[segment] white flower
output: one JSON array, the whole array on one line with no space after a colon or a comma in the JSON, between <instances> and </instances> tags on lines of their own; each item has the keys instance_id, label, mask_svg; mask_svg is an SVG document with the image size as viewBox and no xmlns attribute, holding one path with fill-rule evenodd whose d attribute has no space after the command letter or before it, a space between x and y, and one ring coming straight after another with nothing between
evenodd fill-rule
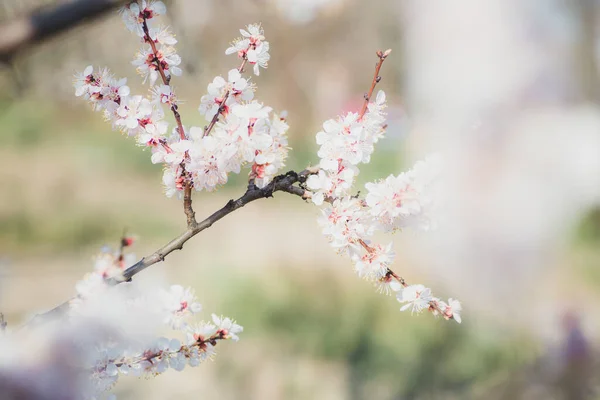
<instances>
[{"instance_id":1,"label":"white flower","mask_svg":"<svg viewBox=\"0 0 600 400\"><path fill-rule=\"evenodd\" d=\"M208 86L208 94L203 96L199 108L200 113L204 115L206 119L210 121L217 113L222 105L224 108L223 114L227 115L228 111L228 106L241 101L250 101L254 95L254 87L248 84L247 80L243 78L237 69L231 69L228 74L228 81L219 76L215 77L212 82ZM227 95L227 100L224 99Z\"/></svg>"},{"instance_id":2,"label":"white flower","mask_svg":"<svg viewBox=\"0 0 600 400\"><path fill-rule=\"evenodd\" d=\"M162 179L165 191L166 196L170 198L176 195L181 198L183 190L183 178L180 176L181 172L179 165L172 165L164 170Z\"/></svg>"},{"instance_id":3,"label":"white flower","mask_svg":"<svg viewBox=\"0 0 600 400\"><path fill-rule=\"evenodd\" d=\"M161 120L155 122L146 124L144 127L144 131L139 134L136 138L136 140L139 145L146 146L157 147L164 139L168 128L168 124L165 120ZM162 157L160 161L155 161L153 156L152 161L153 163L162 162ZM161 146L160 149L165 150Z\"/></svg>"},{"instance_id":4,"label":"white flower","mask_svg":"<svg viewBox=\"0 0 600 400\"><path fill-rule=\"evenodd\" d=\"M178 371L183 371L188 362L186 357L184 353L179 352L174 355L172 355L169 359L169 366L175 370Z\"/></svg>"},{"instance_id":5,"label":"white flower","mask_svg":"<svg viewBox=\"0 0 600 400\"><path fill-rule=\"evenodd\" d=\"M401 312L410 309L412 313L419 313L429 308L430 303L433 299L430 289L420 284L408 286L402 289L402 291L398 293L397 298L400 303L408 303L401 307Z\"/></svg>"},{"instance_id":6,"label":"white flower","mask_svg":"<svg viewBox=\"0 0 600 400\"><path fill-rule=\"evenodd\" d=\"M196 190L200 190L204 189L208 191L214 190L218 186L227 183L227 168L230 161L237 151L236 147L230 144L226 145L212 136L207 136L195 141L189 152L190 158L190 162L186 166L186 170L191 173Z\"/></svg>"},{"instance_id":7,"label":"white flower","mask_svg":"<svg viewBox=\"0 0 600 400\"><path fill-rule=\"evenodd\" d=\"M388 295L392 293L401 291L403 288L402 284L388 273L378 280L375 284L378 292Z\"/></svg>"},{"instance_id":8,"label":"white flower","mask_svg":"<svg viewBox=\"0 0 600 400\"><path fill-rule=\"evenodd\" d=\"M193 144L193 142L186 140L181 140L170 145L171 152L165 154L164 158L164 162L170 164L179 165L185 159L186 153L189 151Z\"/></svg>"},{"instance_id":9,"label":"white flower","mask_svg":"<svg viewBox=\"0 0 600 400\"><path fill-rule=\"evenodd\" d=\"M230 93L229 97L233 100L242 101L249 101L253 99L254 93L254 87L248 84L247 80L241 76L240 72L236 69L229 70L228 77L229 88Z\"/></svg>"},{"instance_id":10,"label":"white flower","mask_svg":"<svg viewBox=\"0 0 600 400\"><path fill-rule=\"evenodd\" d=\"M242 34L242 38L235 39L231 46L226 50L226 55L237 53L240 58L243 58L248 49L255 47L261 44L265 39L264 33L262 27L258 24L249 24L244 31L244 29L240 29L240 33Z\"/></svg>"},{"instance_id":11,"label":"white flower","mask_svg":"<svg viewBox=\"0 0 600 400\"><path fill-rule=\"evenodd\" d=\"M342 197L348 194L353 185L354 179L358 172L358 170L355 166L344 163L339 163L337 168L333 169L333 171L321 169L317 175L311 175L307 180L307 187L313 191L312 200L316 205L321 205L324 200Z\"/></svg>"},{"instance_id":12,"label":"white flower","mask_svg":"<svg viewBox=\"0 0 600 400\"><path fill-rule=\"evenodd\" d=\"M252 24L247 26L245 30L241 29L242 38L235 39L232 43L230 47L226 49L225 53L226 55L237 53L238 57L246 60L253 65L253 70L256 76L260 74L260 68L267 68L270 59L269 48L269 42L265 41L264 33L260 24Z\"/></svg>"},{"instance_id":13,"label":"white flower","mask_svg":"<svg viewBox=\"0 0 600 400\"><path fill-rule=\"evenodd\" d=\"M320 206L323 202L325 198L325 193L330 193L333 186L332 178L323 170L319 170L318 174L314 174L309 176L306 182L307 187L314 192L311 198L315 205Z\"/></svg>"},{"instance_id":14,"label":"white flower","mask_svg":"<svg viewBox=\"0 0 600 400\"><path fill-rule=\"evenodd\" d=\"M367 251L362 255L354 253L353 260L355 263L355 269L359 276L371 280L378 280L382 278L386 275L388 268L393 262L396 253L392 249L392 242L386 246L378 245L370 245L371 251Z\"/></svg>"},{"instance_id":15,"label":"white flower","mask_svg":"<svg viewBox=\"0 0 600 400\"><path fill-rule=\"evenodd\" d=\"M166 77L173 75L180 76L182 71L178 66L181 62L181 59L174 48L170 46L159 46L156 56L149 45L145 45L136 55L136 59L131 63L138 68L137 69L138 73L144 77L144 82L149 78L150 84L153 85L160 76L157 63L159 63Z\"/></svg>"},{"instance_id":16,"label":"white flower","mask_svg":"<svg viewBox=\"0 0 600 400\"><path fill-rule=\"evenodd\" d=\"M161 27L157 29L150 29L149 31L151 39L160 44L165 45L171 46L176 45L177 41L175 37L168 27Z\"/></svg>"},{"instance_id":17,"label":"white flower","mask_svg":"<svg viewBox=\"0 0 600 400\"><path fill-rule=\"evenodd\" d=\"M237 334L243 331L243 327L237 324L232 320L223 316L219 317L215 314L212 314L212 319L217 328L217 332L222 338L227 339L231 339L235 341L239 340Z\"/></svg>"},{"instance_id":18,"label":"white flower","mask_svg":"<svg viewBox=\"0 0 600 400\"><path fill-rule=\"evenodd\" d=\"M200 105L198 109L201 114L205 116L206 119L210 121L217 113L224 99L224 95L223 90L227 83L222 77L218 76L213 79L213 80L208 86L208 94L203 96L202 96Z\"/></svg>"},{"instance_id":19,"label":"white flower","mask_svg":"<svg viewBox=\"0 0 600 400\"><path fill-rule=\"evenodd\" d=\"M397 176L390 175L385 180L375 183L367 183L365 186L368 191L366 198L366 203L370 208L369 212L378 219L385 230L392 230L407 227L424 230L430 229L434 223L431 213L435 206L434 201L436 187L434 185L436 179L440 172L439 158L433 157L415 164L412 170Z\"/></svg>"},{"instance_id":20,"label":"white flower","mask_svg":"<svg viewBox=\"0 0 600 400\"><path fill-rule=\"evenodd\" d=\"M151 1L141 0L141 3L133 2L121 8L120 12L123 20L127 28L141 37L145 35L144 34L142 27L144 20L150 20L158 15L162 15L166 13L166 7L162 1L149 0Z\"/></svg>"},{"instance_id":21,"label":"white flower","mask_svg":"<svg viewBox=\"0 0 600 400\"><path fill-rule=\"evenodd\" d=\"M81 96L85 94L89 97L89 92L100 92L101 88L93 74L93 66L89 65L85 69L84 71L75 75L74 85L75 89L75 94L77 97Z\"/></svg>"},{"instance_id":22,"label":"white flower","mask_svg":"<svg viewBox=\"0 0 600 400\"><path fill-rule=\"evenodd\" d=\"M250 44L250 43L249 39L237 39L232 42L231 46L226 49L225 54L228 55L236 53L239 55L237 56L241 58L245 57L245 55L247 51Z\"/></svg>"},{"instance_id":23,"label":"white flower","mask_svg":"<svg viewBox=\"0 0 600 400\"><path fill-rule=\"evenodd\" d=\"M259 44L265 40L264 32L260 24L250 24L246 26L246 30L240 28L240 32L244 38L247 38L251 44Z\"/></svg>"},{"instance_id":24,"label":"white flower","mask_svg":"<svg viewBox=\"0 0 600 400\"><path fill-rule=\"evenodd\" d=\"M268 52L270 47L268 42L264 41L254 49L250 49L247 53L247 58L249 63L253 64L253 70L255 75L260 75L260 71L259 67L266 69L268 66L268 62L270 59L270 55Z\"/></svg>"},{"instance_id":25,"label":"white flower","mask_svg":"<svg viewBox=\"0 0 600 400\"><path fill-rule=\"evenodd\" d=\"M187 345L191 346L199 342L203 342L214 336L217 332L217 326L205 322L201 322L186 326L186 331Z\"/></svg>"},{"instance_id":26,"label":"white flower","mask_svg":"<svg viewBox=\"0 0 600 400\"><path fill-rule=\"evenodd\" d=\"M196 300L195 294L191 288L184 288L179 285L172 285L168 291L162 290L159 293L163 309L167 314L165 322L173 328L178 329L185 325L184 319L189 316L200 312L201 306Z\"/></svg>"},{"instance_id":27,"label":"white flower","mask_svg":"<svg viewBox=\"0 0 600 400\"><path fill-rule=\"evenodd\" d=\"M377 183L367 183L365 186L368 191L365 201L370 208L370 213L374 216L378 218L385 227L390 230L396 227L397 218L419 213L421 210L421 205L419 201L419 196L412 185L412 179L408 174L403 173L395 177L391 175L384 180Z\"/></svg>"},{"instance_id":28,"label":"white flower","mask_svg":"<svg viewBox=\"0 0 600 400\"><path fill-rule=\"evenodd\" d=\"M257 119L264 119L268 118L272 108L264 105L256 101L252 101L252 102L244 104L237 104L232 108L232 112L237 116L241 118L245 118L250 119L254 118Z\"/></svg>"},{"instance_id":29,"label":"white flower","mask_svg":"<svg viewBox=\"0 0 600 400\"><path fill-rule=\"evenodd\" d=\"M449 298L447 303L440 301L439 303L439 307L441 311L444 318L447 319L454 319L456 322L461 323L461 318L460 314L462 310L462 306L460 302L455 299Z\"/></svg>"},{"instance_id":30,"label":"white flower","mask_svg":"<svg viewBox=\"0 0 600 400\"><path fill-rule=\"evenodd\" d=\"M144 119L152 114L153 109L151 104L148 99L138 95L136 96L128 97L122 103L117 110L117 114L119 118L116 122L116 126L121 126L126 129L133 130L139 126L139 121Z\"/></svg>"},{"instance_id":31,"label":"white flower","mask_svg":"<svg viewBox=\"0 0 600 400\"><path fill-rule=\"evenodd\" d=\"M358 199L349 196L344 198L336 199L330 206L323 209L323 214L318 220L324 234L334 248L339 252L344 252L348 250L350 246L357 246L358 239L365 239L372 234L372 227L369 216L364 211Z\"/></svg>"},{"instance_id":32,"label":"white flower","mask_svg":"<svg viewBox=\"0 0 600 400\"><path fill-rule=\"evenodd\" d=\"M165 104L170 107L177 104L177 99L175 93L173 93L172 88L168 85L160 84L162 85L153 86L151 90L152 90L152 94L153 102L159 104Z\"/></svg>"},{"instance_id":33,"label":"white flower","mask_svg":"<svg viewBox=\"0 0 600 400\"><path fill-rule=\"evenodd\" d=\"M377 94L375 102L369 103L366 113L362 120L363 125L365 130L363 139L366 146L370 146L370 152L373 151L372 145L377 142L384 136L385 130L384 126L385 126L386 115L385 111L386 105L386 97L384 92L380 90ZM369 162L368 160L363 162Z\"/></svg>"},{"instance_id":34,"label":"white flower","mask_svg":"<svg viewBox=\"0 0 600 400\"><path fill-rule=\"evenodd\" d=\"M84 71L75 75L74 84L76 96L80 96L89 101L92 105L94 110L107 110L112 112L118 108L120 103L129 95L130 91L128 86L126 86L127 78L116 80L110 73L108 69L104 68L94 72L92 66L88 66Z\"/></svg>"},{"instance_id":35,"label":"white flower","mask_svg":"<svg viewBox=\"0 0 600 400\"><path fill-rule=\"evenodd\" d=\"M333 169L337 165L337 161L341 159L351 164L356 165L364 160L365 154L369 152L369 148L362 140L363 130L364 128L362 122L358 120L358 114L354 113L349 113L342 119L326 121L323 125L323 130L316 135L317 144L321 145L317 155L322 159L320 166L325 169Z\"/></svg>"}]
</instances>

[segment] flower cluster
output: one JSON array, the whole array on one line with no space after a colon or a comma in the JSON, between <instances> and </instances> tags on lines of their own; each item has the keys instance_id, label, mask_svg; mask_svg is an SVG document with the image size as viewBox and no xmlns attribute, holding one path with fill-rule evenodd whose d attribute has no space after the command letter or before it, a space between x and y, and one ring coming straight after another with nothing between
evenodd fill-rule
<instances>
[{"instance_id":1,"label":"flower cluster","mask_svg":"<svg viewBox=\"0 0 600 400\"><path fill-rule=\"evenodd\" d=\"M369 163L371 155L374 150L374 144L383 136L385 119L386 97L384 91L378 91L375 102L368 104L368 111L363 115L351 112L334 120L328 120L323 125L323 130L317 133L316 140L320 147L318 154L320 158L320 170L318 174L310 177L307 181L307 187L313 191L312 200L317 205L321 205L325 199L331 199L340 197L349 192L353 185L355 177L358 173L358 163Z\"/></svg>"},{"instance_id":2,"label":"flower cluster","mask_svg":"<svg viewBox=\"0 0 600 400\"><path fill-rule=\"evenodd\" d=\"M397 176L390 175L384 180L377 182L370 182L365 185L368 193L365 199L370 215L374 217L385 231L392 231L408 227L420 230L428 230L435 227L435 222L432 218L433 211L435 204L437 186L436 181L441 171L442 164L440 156L431 156L425 160L417 162L412 169Z\"/></svg>"},{"instance_id":3,"label":"flower cluster","mask_svg":"<svg viewBox=\"0 0 600 400\"><path fill-rule=\"evenodd\" d=\"M242 37L234 40L229 48L227 48L225 53L228 55L237 53L238 57L252 64L254 73L258 76L260 73L260 68L267 68L270 59L269 48L269 42L265 41L263 30L259 24L251 24L246 27L246 30L240 29Z\"/></svg>"},{"instance_id":4,"label":"flower cluster","mask_svg":"<svg viewBox=\"0 0 600 400\"><path fill-rule=\"evenodd\" d=\"M419 162L409 171L396 176L391 175L384 180L366 184L367 194L365 200L351 194L355 178L359 172L358 165L369 163L375 144L383 137L385 130L385 117L386 97L383 91L378 91L374 102L369 102L370 92L361 113L350 112L334 120L328 120L323 125L323 130L317 133L316 140L320 147L318 153L320 160L318 172L310 176L306 182L313 203L320 206L324 203L329 203L322 211L319 223L325 236L338 253L346 255L352 260L356 272L360 277L376 283L380 291L387 293L396 292L397 300L405 305L400 308L418 313L428 309L434 314L461 322L459 301L451 299L446 303L431 295L431 290L420 285L409 285L391 270L395 255L391 243L383 245L372 243L372 237L378 231L389 232L408 227L420 230L428 230L436 226L432 213L435 207L436 189L436 179L441 170L441 158L434 156ZM378 70L389 52L379 54ZM376 74L371 91L379 80Z\"/></svg>"},{"instance_id":5,"label":"flower cluster","mask_svg":"<svg viewBox=\"0 0 600 400\"><path fill-rule=\"evenodd\" d=\"M260 188L266 187L283 166L288 154L287 125L284 113L274 113L273 109L255 100L256 85L243 73L249 64L255 75L268 66L270 47L259 24L248 25L226 50L225 54L236 54L241 61L238 67L214 78L201 98L198 110L208 123L205 127L183 126L178 109L179 101L171 84L171 77L181 75L181 59L174 47L177 41L169 29L157 23L157 17L167 12L162 1L139 0L122 7L121 15L126 27L141 39L142 46L132 63L151 88L146 96L132 94L126 79L115 78L107 69L89 66L75 77L75 94L87 100L117 129L136 140L137 144L150 149L152 162L164 165L163 183L168 197L183 197L189 224L194 221L190 195L192 189L211 191L227 182L229 173L239 173L244 166L249 166L249 183ZM386 127L386 94L380 90L371 101L382 64L389 52L379 52L375 76L362 109L325 122L317 136L319 168L290 174L300 186L286 189L323 207L319 221L324 235L336 251L352 260L357 275L376 284L380 291L396 294L402 310L417 313L427 310L435 315L461 322L461 303L451 298L446 302L433 296L430 289L418 284L409 285L391 269L395 258L392 243L375 243L374 237L377 232L389 233L409 227L418 230L435 229L437 178L441 170L441 160L435 156L419 162L410 171L366 184L367 193L364 199L352 193L359 166L370 162L375 145L384 135ZM178 285L148 291L125 279L125 266L133 264L133 256L124 252L134 239L123 237L119 251L104 250L94 261L94 270L76 285L77 297L69 302L69 324L87 326L89 321L108 322L115 329L95 330L95 335L82 335L89 343L81 345L86 356L81 367L93 388L91 398L110 389L121 375L152 376L173 369L179 371L213 357L217 343L223 340L237 340L243 328L230 319L213 314L210 321L191 321L202 309L192 290ZM176 125L170 129L164 106L171 111ZM157 330L170 330L169 337L158 337Z\"/></svg>"},{"instance_id":6,"label":"flower cluster","mask_svg":"<svg viewBox=\"0 0 600 400\"><path fill-rule=\"evenodd\" d=\"M137 71L144 77L144 80L148 79L153 86L161 74L169 79L171 75L179 76L182 72L178 65L182 62L173 45L178 42L167 27L159 26L154 28L155 17L166 13L166 7L163 2L150 0L150 1L143 0L139 3L135 2L125 6L121 10L121 15L128 29L142 38L144 43L132 64L137 67Z\"/></svg>"},{"instance_id":7,"label":"flower cluster","mask_svg":"<svg viewBox=\"0 0 600 400\"><path fill-rule=\"evenodd\" d=\"M203 321L190 323L189 319L199 313L201 308L192 289L173 284L169 289L159 289L157 293L143 291L129 281L112 287L107 279L122 278L122 256L117 252L104 251L96 259L94 270L76 285L78 297L70 302L70 324L75 325L80 321L101 319L103 314L107 314L114 325L119 321L135 319L143 315L144 323L154 322L153 326L162 330L166 328L172 330L177 337L148 337L149 331L138 337L118 338L113 334L101 336L99 341L94 342L95 350L89 353L81 369L89 373L90 384L96 394L107 391L114 386L120 375L153 376L164 372L169 369L181 371L188 365L193 367L214 356L217 342L230 339L235 341L239 340L238 334L244 329L231 319L213 314L210 322Z\"/></svg>"},{"instance_id":8,"label":"flower cluster","mask_svg":"<svg viewBox=\"0 0 600 400\"><path fill-rule=\"evenodd\" d=\"M161 337L149 342L135 346L124 347L121 342L106 343L104 347L100 346L97 359L89 360L85 370L89 371L91 382L97 394L110 390L118 380L119 375L146 376L155 376L165 372L170 369L181 371L187 366L196 367L203 361L213 358L215 354L215 347L219 341L231 339L235 341L239 340L237 335L244 329L231 319L213 314L211 322L200 322L193 325L186 325L184 331L185 338L181 340L174 338Z\"/></svg>"},{"instance_id":9,"label":"flower cluster","mask_svg":"<svg viewBox=\"0 0 600 400\"><path fill-rule=\"evenodd\" d=\"M155 26L156 16L166 13L165 5L159 1L142 1L122 7L121 14L127 27L143 39L144 45L133 62L139 72L151 85L150 96L132 95L125 79L116 79L105 69L95 70L90 65L81 73L76 75L75 83L76 95L86 98L97 111L102 111L105 117L114 127L135 138L138 144L151 149L151 162L164 164L163 184L168 197L182 197L185 187L211 191L227 182L229 173L239 173L243 166L250 165L249 178L259 187L265 187L284 165L288 152L287 132L288 128L284 114L272 114L272 108L254 100L255 85L242 76L246 64L253 65L254 73L259 75L259 67L266 68L269 58L269 46L260 25L250 25L240 31L243 36L227 49L226 54L236 53L243 61L238 68L228 71L227 79L217 76L208 86L208 93L201 98L199 111L210 124L204 128L183 126L178 111L178 100L170 83L172 75L179 75L181 60L173 46L177 41L166 27ZM163 105L171 109L178 124L170 132ZM161 84L156 84L160 76Z\"/></svg>"}]
</instances>

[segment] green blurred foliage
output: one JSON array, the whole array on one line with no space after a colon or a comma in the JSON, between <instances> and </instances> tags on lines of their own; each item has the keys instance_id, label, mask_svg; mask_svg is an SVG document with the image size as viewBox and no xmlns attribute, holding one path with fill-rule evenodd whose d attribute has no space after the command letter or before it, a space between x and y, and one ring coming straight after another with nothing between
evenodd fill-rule
<instances>
[{"instance_id":1,"label":"green blurred foliage","mask_svg":"<svg viewBox=\"0 0 600 400\"><path fill-rule=\"evenodd\" d=\"M392 398L404 399L423 398L439 398L444 393L462 398L469 395L477 383L488 380L527 363L537 356L535 348L528 339L503 334L490 327L484 328L429 318L414 318L408 313L399 314L399 305L394 298L374 293L366 281L350 287L346 284L337 282L338 277L331 272L299 273L301 269L287 266L285 271L270 277L278 284L265 289L264 282L254 279L230 279L223 309L237 313L245 327L245 340L268 340L284 347L291 357L309 357L342 364L349 372L347 394L349 399L368 399L374 385Z\"/></svg>"}]
</instances>

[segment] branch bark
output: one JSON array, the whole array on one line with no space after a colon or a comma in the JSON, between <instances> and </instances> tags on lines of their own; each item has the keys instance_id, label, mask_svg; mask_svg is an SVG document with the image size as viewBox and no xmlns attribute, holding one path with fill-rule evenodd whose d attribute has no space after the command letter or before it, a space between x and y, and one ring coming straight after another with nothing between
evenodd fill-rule
<instances>
[{"instance_id":1,"label":"branch bark","mask_svg":"<svg viewBox=\"0 0 600 400\"><path fill-rule=\"evenodd\" d=\"M136 263L125 270L123 274L124 280L109 280L110 284L115 285L127 281L131 281L132 277L154 264L165 260L168 255L176 250L181 250L186 242L196 235L231 213L258 199L273 197L273 193L279 191L286 192L306 199L306 192L302 187L294 186L296 183L303 184L309 175L315 173L316 169L307 169L299 173L290 171L285 174L277 176L264 188L259 188L252 183L248 185L246 192L236 200L231 199L224 206L202 221L187 228L184 232L150 255L144 257ZM69 306L71 299L46 312L35 316L26 326L43 322L63 315Z\"/></svg>"},{"instance_id":2,"label":"branch bark","mask_svg":"<svg viewBox=\"0 0 600 400\"><path fill-rule=\"evenodd\" d=\"M0 26L0 61L8 62L18 52L34 44L50 38L60 33L68 30L82 23L96 19L117 7L131 0L79 0L56 6L48 10L37 11Z\"/></svg>"},{"instance_id":3,"label":"branch bark","mask_svg":"<svg viewBox=\"0 0 600 400\"><path fill-rule=\"evenodd\" d=\"M150 266L156 263L164 260L167 255L176 250L181 250L186 242L194 236L206 229L211 227L214 223L220 220L234 211L243 207L247 204L256 200L263 198L273 197L273 193L277 191L284 191L302 197L305 195L305 190L297 186L292 186L298 182L303 184L310 173L306 170L299 173L291 171L283 175L276 176L265 188L258 188L254 184L250 184L245 194L236 200L231 199L226 205L193 227L189 228L179 236L149 256L143 258L135 264L125 270L123 275L125 280L129 280L135 275Z\"/></svg>"}]
</instances>

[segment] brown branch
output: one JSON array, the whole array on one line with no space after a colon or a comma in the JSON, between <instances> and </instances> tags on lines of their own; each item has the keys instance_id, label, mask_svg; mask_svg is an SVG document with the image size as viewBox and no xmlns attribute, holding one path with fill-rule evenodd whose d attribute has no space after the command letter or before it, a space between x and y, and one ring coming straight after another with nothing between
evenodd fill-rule
<instances>
[{"instance_id":1,"label":"brown branch","mask_svg":"<svg viewBox=\"0 0 600 400\"><path fill-rule=\"evenodd\" d=\"M156 352L147 353L136 359L132 359L129 363L126 359L121 359L109 360L109 362L114 363L118 367L125 365L131 365L138 364L145 361L152 363L155 358L162 357L183 352L185 354L191 349L196 347L200 351L204 353L208 343L209 345L216 346L219 341L226 340L225 336L220 331L206 339L199 339L191 345L183 345L176 351L161 350ZM95 369L96 372L101 372L106 368L105 366L99 369ZM187 354L185 358L190 358Z\"/></svg>"},{"instance_id":2,"label":"brown branch","mask_svg":"<svg viewBox=\"0 0 600 400\"><path fill-rule=\"evenodd\" d=\"M195 228L189 228L179 236L149 256L143 258L135 264L124 271L124 276L125 280L129 280L135 275L150 266L156 263L164 260L167 255L176 250L181 250L187 241L197 234L210 227L216 222L238 209L253 201L263 198L273 197L273 193L277 191L284 191L302 197L304 196L305 190L297 186L292 186L296 183L303 183L310 173L306 171L299 173L291 171L283 175L276 176L266 187L261 189L252 184L248 186L248 188L244 195L236 200L231 200L223 207L202 221L196 224Z\"/></svg>"},{"instance_id":3,"label":"brown branch","mask_svg":"<svg viewBox=\"0 0 600 400\"><path fill-rule=\"evenodd\" d=\"M78 0L56 6L49 10L37 11L25 16L0 26L0 61L8 62L15 54L34 44L50 38L60 33L73 28L80 24L100 17L120 5L126 3L131 0Z\"/></svg>"},{"instance_id":4,"label":"brown branch","mask_svg":"<svg viewBox=\"0 0 600 400\"><path fill-rule=\"evenodd\" d=\"M185 170L184 163L181 163L182 175L184 178L184 198L183 202L184 208L184 212L186 216L188 229L193 229L197 224L195 217L195 213L192 206L192 194L193 184L190 177ZM154 55L154 59L153 61L159 72L162 80L165 85L169 85L171 76L167 77L163 67L159 59L159 52L153 39L151 38L146 18L144 14L143 18L144 18L142 26L144 34L145 41L150 44ZM181 140L185 140L186 136L181 119L181 117L176 104L172 104L170 108L174 116Z\"/></svg>"},{"instance_id":5,"label":"brown branch","mask_svg":"<svg viewBox=\"0 0 600 400\"><path fill-rule=\"evenodd\" d=\"M159 60L159 52L154 41L151 37L149 31L146 19L144 15L144 20L142 25L144 34L145 41L149 43L152 49L154 56L154 62L158 70L162 80L165 85L170 85L170 77L167 77L163 67ZM177 109L177 105L173 104L171 108L177 124L179 134L181 139L184 140L186 139L185 130L184 132L183 126L180 115Z\"/></svg>"},{"instance_id":6,"label":"brown branch","mask_svg":"<svg viewBox=\"0 0 600 400\"><path fill-rule=\"evenodd\" d=\"M191 206L191 184L186 183L184 198L184 208L187 218L187 229L177 237L150 255L143 258L123 272L123 276L121 280L111 279L106 282L112 285L116 285L122 282L131 280L133 276L141 272L150 266L162 261L171 253L176 250L182 250L184 244L193 237L234 211L253 201L263 198L273 197L273 193L277 191L284 191L307 200L310 193L301 187L293 185L297 183L304 184L309 175L318 173L318 168L310 168L298 173L293 171L277 176L264 188L258 188L251 179L247 189L243 196L235 200L231 199L227 204L199 223L195 219L195 214ZM376 66L375 74L369 91L365 96L365 102L360 114L361 119L364 115L375 86L381 79L378 74L384 61L392 50L388 50L384 52L378 51L379 62ZM35 323L38 320L44 321L50 318L62 315L69 305L69 300L49 311L34 318L31 322ZM145 35L154 52L158 69L165 84L169 82L158 59L156 46L150 37L145 20L143 26ZM406 282L389 268L385 279L397 279L403 286L407 286ZM209 125L205 130L204 135L208 134L218 119L221 112L221 107ZM369 252L375 251L366 242L359 240L360 244ZM181 121L175 108L172 108L179 127L181 127ZM245 58L238 70L242 71L247 61ZM224 97L223 106L229 94L229 90ZM180 135L184 129L180 128Z\"/></svg>"},{"instance_id":7,"label":"brown branch","mask_svg":"<svg viewBox=\"0 0 600 400\"><path fill-rule=\"evenodd\" d=\"M276 176L265 188L259 188L252 184L249 185L245 194L236 200L231 200L224 206L202 221L187 229L177 237L150 255L143 258L136 263L125 270L123 274L123 279L119 280L113 279L107 281L110 285L115 285L125 281L130 281L132 277L154 264L165 260L166 257L175 250L181 250L186 242L196 235L231 213L258 199L273 197L274 192L281 191L305 198L305 190L300 187L293 185L297 183L304 183L309 175L314 174L314 169L308 169L298 173L291 171L283 175ZM71 299L44 313L36 315L27 325L39 323L62 316L69 306Z\"/></svg>"},{"instance_id":8,"label":"brown branch","mask_svg":"<svg viewBox=\"0 0 600 400\"><path fill-rule=\"evenodd\" d=\"M391 52L391 49L389 49L384 52L378 50L376 53L379 58L379 60L376 65L375 71L371 86L368 92L364 96L364 101L363 105L359 114L359 119L362 119L366 112L368 105L373 93L376 84L380 82L381 78L379 75L380 70L384 61Z\"/></svg>"},{"instance_id":9,"label":"brown branch","mask_svg":"<svg viewBox=\"0 0 600 400\"><path fill-rule=\"evenodd\" d=\"M187 225L188 229L194 229L197 224L195 217L195 213L192 207L192 185L186 181L184 192L183 207L184 205L184 212L186 215L187 221Z\"/></svg>"},{"instance_id":10,"label":"brown branch","mask_svg":"<svg viewBox=\"0 0 600 400\"><path fill-rule=\"evenodd\" d=\"M204 128L204 132L203 136L208 136L218 120L220 116L223 112L224 111L226 106L226 102L229 96L229 91L227 91L223 98L221 103L216 113L213 117L209 125Z\"/></svg>"}]
</instances>

